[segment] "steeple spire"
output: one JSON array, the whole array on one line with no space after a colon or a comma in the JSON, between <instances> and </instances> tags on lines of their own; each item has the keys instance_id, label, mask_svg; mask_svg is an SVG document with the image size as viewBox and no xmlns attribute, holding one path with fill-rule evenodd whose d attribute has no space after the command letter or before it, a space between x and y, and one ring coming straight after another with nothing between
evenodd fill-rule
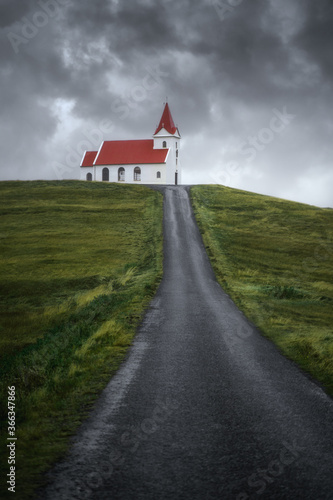
<instances>
[{"instance_id":1,"label":"steeple spire","mask_svg":"<svg viewBox=\"0 0 333 500\"><path fill-rule=\"evenodd\" d=\"M177 128L174 123L168 103L169 102L166 102L162 116L158 126L154 134L155 135L156 134L163 128L168 132L173 135L177 132Z\"/></svg>"}]
</instances>

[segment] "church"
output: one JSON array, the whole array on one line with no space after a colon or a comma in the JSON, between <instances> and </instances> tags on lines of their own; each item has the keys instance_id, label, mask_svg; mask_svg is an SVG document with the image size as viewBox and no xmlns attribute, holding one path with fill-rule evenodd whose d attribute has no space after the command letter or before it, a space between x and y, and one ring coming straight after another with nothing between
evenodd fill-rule
<instances>
[{"instance_id":1,"label":"church","mask_svg":"<svg viewBox=\"0 0 333 500\"><path fill-rule=\"evenodd\" d=\"M85 151L80 166L81 180L114 182L134 184L138 183L149 184L171 184L176 185L181 183L180 173L180 161L179 154L181 137L178 129L174 123L168 103L166 103L159 123L151 139L103 141L98 151Z\"/></svg>"}]
</instances>

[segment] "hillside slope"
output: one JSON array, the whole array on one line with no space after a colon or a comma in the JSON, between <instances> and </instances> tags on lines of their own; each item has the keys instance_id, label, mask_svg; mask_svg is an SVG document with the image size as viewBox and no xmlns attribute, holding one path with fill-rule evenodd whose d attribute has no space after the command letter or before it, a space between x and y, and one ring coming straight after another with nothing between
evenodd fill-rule
<instances>
[{"instance_id":1,"label":"hillside slope","mask_svg":"<svg viewBox=\"0 0 333 500\"><path fill-rule=\"evenodd\" d=\"M32 182L0 182L0 250L1 254L0 283L1 412L0 417L4 432L1 437L7 439L7 387L15 386L16 435L18 444L16 453L17 471L16 498L29 498L35 486L39 484L42 472L65 451L69 438L91 407L94 400L123 360L143 313L155 291L162 275L162 195L142 186L131 186L73 181L48 182L36 181ZM8 472L7 449L1 445L1 471L4 478ZM2 480L0 496L6 499L6 483Z\"/></svg>"},{"instance_id":2,"label":"hillside slope","mask_svg":"<svg viewBox=\"0 0 333 500\"><path fill-rule=\"evenodd\" d=\"M295 361L306 371L322 383L329 393L333 395L333 334L332 330L333 316L333 210L320 208L220 186L196 186L191 188L192 202L199 227L207 250L219 282L249 319L268 337L273 340L283 353Z\"/></svg>"}]
</instances>

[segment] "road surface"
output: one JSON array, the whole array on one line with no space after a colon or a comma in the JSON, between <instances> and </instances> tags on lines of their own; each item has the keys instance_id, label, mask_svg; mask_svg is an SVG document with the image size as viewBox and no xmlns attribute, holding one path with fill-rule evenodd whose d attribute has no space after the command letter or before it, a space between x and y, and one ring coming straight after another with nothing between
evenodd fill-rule
<instances>
[{"instance_id":1,"label":"road surface","mask_svg":"<svg viewBox=\"0 0 333 500\"><path fill-rule=\"evenodd\" d=\"M145 500L184 499L192 500L227 499L287 499L316 500L333 499L332 449L333 404L329 397L253 327L217 283L195 222L186 187L177 186L164 188L164 277L141 326L126 361L104 391L89 419L81 426L67 459L56 465L49 474L50 486L39 495L44 499L122 499Z\"/></svg>"}]
</instances>

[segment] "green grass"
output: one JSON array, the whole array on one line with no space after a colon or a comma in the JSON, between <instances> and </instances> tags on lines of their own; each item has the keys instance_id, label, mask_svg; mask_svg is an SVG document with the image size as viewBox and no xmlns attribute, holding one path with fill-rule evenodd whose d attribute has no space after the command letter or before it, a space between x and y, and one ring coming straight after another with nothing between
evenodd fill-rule
<instances>
[{"instance_id":1,"label":"green grass","mask_svg":"<svg viewBox=\"0 0 333 500\"><path fill-rule=\"evenodd\" d=\"M1 397L0 416L4 429L1 442L1 471L3 479L8 472L7 455L3 439L7 437L7 386L16 386L17 488L16 499L33 498L33 490L43 482L43 472L66 451L69 438L91 408L95 399L123 360L144 312L157 287L162 275L162 195L145 187L71 181L49 182L0 182L0 249L2 258L0 266L0 359ZM0 498L10 497L4 481L1 482Z\"/></svg>"},{"instance_id":2,"label":"green grass","mask_svg":"<svg viewBox=\"0 0 333 500\"><path fill-rule=\"evenodd\" d=\"M220 186L196 186L191 188L191 197L199 227L216 275L219 282L249 319L258 326L263 333L274 342L285 355L295 361L306 371L323 384L329 394L333 394L333 243L333 210L320 208Z\"/></svg>"}]
</instances>

